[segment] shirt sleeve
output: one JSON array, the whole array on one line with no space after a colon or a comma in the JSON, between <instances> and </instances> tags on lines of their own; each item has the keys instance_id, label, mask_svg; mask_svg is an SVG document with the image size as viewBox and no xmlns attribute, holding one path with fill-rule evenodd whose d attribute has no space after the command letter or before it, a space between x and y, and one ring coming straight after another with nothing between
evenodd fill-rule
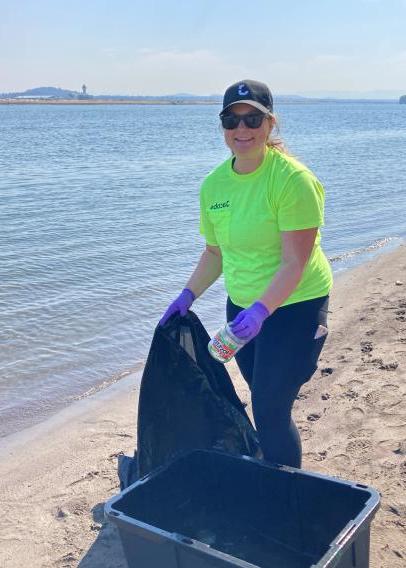
<instances>
[{"instance_id":1,"label":"shirt sleeve","mask_svg":"<svg viewBox=\"0 0 406 568\"><path fill-rule=\"evenodd\" d=\"M205 200L204 196L205 192L205 185L203 182L200 192L200 234L204 236L208 245L218 246L215 234L213 225L210 220L207 214L207 209L205 204Z\"/></svg>"},{"instance_id":2,"label":"shirt sleeve","mask_svg":"<svg viewBox=\"0 0 406 568\"><path fill-rule=\"evenodd\" d=\"M300 230L322 226L324 223L324 190L322 185L312 173L307 171L293 174L288 181L279 199L277 214L279 231L287 231Z\"/></svg>"}]
</instances>

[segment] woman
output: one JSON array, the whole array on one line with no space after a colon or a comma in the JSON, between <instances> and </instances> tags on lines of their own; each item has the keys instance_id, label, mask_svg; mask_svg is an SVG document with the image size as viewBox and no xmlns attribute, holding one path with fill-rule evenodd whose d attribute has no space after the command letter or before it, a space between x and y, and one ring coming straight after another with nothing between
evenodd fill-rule
<instances>
[{"instance_id":1,"label":"woman","mask_svg":"<svg viewBox=\"0 0 406 568\"><path fill-rule=\"evenodd\" d=\"M265 460L297 467L301 467L301 447L300 436L291 416L293 404L303 383L309 380L317 367L317 361L327 336L328 295L333 281L330 266L320 246L320 228L323 224L324 189L311 171L286 153L282 144L271 137L276 122L273 113L273 99L267 85L256 81L246 80L232 85L226 90L220 115L226 143L233 155L207 176L201 188L201 232L206 238L206 248L185 288L169 307L161 320L161 326L177 311L183 316L194 301L223 273L228 294L227 317L234 335L249 341L236 355L237 364L251 391L254 419Z\"/></svg>"}]
</instances>

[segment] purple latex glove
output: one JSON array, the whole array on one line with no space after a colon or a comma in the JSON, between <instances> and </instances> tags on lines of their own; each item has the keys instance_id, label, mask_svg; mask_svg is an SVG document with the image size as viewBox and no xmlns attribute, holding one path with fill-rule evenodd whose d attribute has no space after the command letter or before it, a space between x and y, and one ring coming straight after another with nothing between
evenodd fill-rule
<instances>
[{"instance_id":1,"label":"purple latex glove","mask_svg":"<svg viewBox=\"0 0 406 568\"><path fill-rule=\"evenodd\" d=\"M196 298L194 293L188 288L184 288L179 296L172 302L159 322L159 325L163 326L168 320L171 316L178 312L179 312L181 316L185 316L188 310L191 306Z\"/></svg>"},{"instance_id":2,"label":"purple latex glove","mask_svg":"<svg viewBox=\"0 0 406 568\"><path fill-rule=\"evenodd\" d=\"M259 332L265 319L269 316L269 312L265 305L258 301L257 301L248 308L241 311L231 323L230 321L231 332L237 337L248 341L254 338Z\"/></svg>"}]
</instances>

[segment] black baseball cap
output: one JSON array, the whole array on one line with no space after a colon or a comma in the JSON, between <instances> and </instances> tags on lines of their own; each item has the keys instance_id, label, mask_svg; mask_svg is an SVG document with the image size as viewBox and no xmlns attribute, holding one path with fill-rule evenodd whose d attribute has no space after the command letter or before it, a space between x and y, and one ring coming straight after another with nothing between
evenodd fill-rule
<instances>
[{"instance_id":1,"label":"black baseball cap","mask_svg":"<svg viewBox=\"0 0 406 568\"><path fill-rule=\"evenodd\" d=\"M252 80L244 80L236 83L227 88L224 95L223 102L223 108L220 115L224 114L233 104L240 103L246 103L258 109L265 114L273 112L273 98L268 86L264 83Z\"/></svg>"}]
</instances>

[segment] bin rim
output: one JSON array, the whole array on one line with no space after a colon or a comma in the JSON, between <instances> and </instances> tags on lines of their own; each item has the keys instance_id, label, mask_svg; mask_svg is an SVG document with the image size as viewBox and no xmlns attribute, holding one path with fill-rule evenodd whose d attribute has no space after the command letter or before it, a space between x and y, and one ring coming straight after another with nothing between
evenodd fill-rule
<instances>
[{"instance_id":1,"label":"bin rim","mask_svg":"<svg viewBox=\"0 0 406 568\"><path fill-rule=\"evenodd\" d=\"M312 477L328 481L335 481L356 490L365 492L369 494L362 511L347 523L337 536L330 542L326 551L316 564L313 564L310 568L322 567L327 568L335 566L335 560L344 546L348 546L355 537L358 529L362 523L369 527L380 505L380 493L372 487L357 482L323 474L318 472L309 471L275 463L266 462L259 459L244 455L237 455L214 449L195 449L187 451L180 452L165 464L156 468L136 481L118 494L107 500L104 507L104 514L107 519L117 524L127 523L143 532L155 534L172 541L176 539L178 543L184 546L192 546L204 550L212 555L218 556L227 560L232 559L235 565L236 558L232 556L207 546L199 541L178 533L172 533L129 516L122 512L115 509L114 505L128 493L156 477L169 468L176 462L185 459L191 455L202 454L217 454L238 461L249 461L271 470L284 471L292 475ZM257 568L256 566L238 558L241 568Z\"/></svg>"},{"instance_id":2,"label":"bin rim","mask_svg":"<svg viewBox=\"0 0 406 568\"><path fill-rule=\"evenodd\" d=\"M369 492L375 503L380 501L380 494L376 489L371 486L363 484L353 480L344 479L338 476L333 475L329 475L322 473L298 468L273 462L268 462L264 460L245 455L238 455L221 450L201 448L191 449L179 452L164 464L154 469L150 472L141 477L128 487L120 492L119 496L123 496L133 488L144 483L150 479L155 477L178 461L184 459L193 454L216 454L239 461L241 460L250 461L268 469L273 469L282 470L293 474L302 475L309 477L314 477L328 481L336 481L342 484L355 488ZM113 501L114 497L108 500Z\"/></svg>"}]
</instances>

